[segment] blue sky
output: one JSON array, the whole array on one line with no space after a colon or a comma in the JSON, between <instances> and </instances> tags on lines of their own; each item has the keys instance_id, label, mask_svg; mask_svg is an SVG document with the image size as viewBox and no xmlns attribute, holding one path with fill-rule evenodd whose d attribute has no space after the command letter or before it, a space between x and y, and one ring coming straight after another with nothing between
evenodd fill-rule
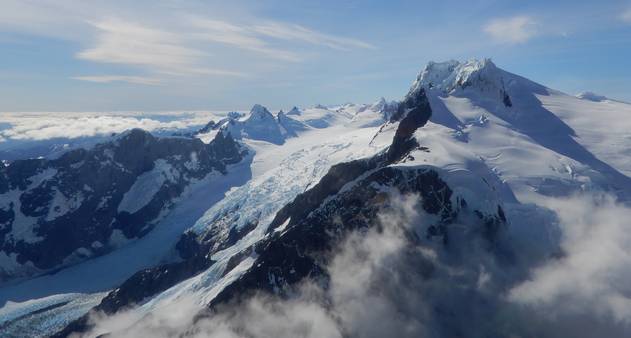
<instances>
[{"instance_id":1,"label":"blue sky","mask_svg":"<svg viewBox=\"0 0 631 338\"><path fill-rule=\"evenodd\" d=\"M286 0L249 1L210 1L156 0L152 1L0 0L0 111L225 110L244 110L257 102L274 109L347 102L371 102L382 96L395 100L403 96L416 75L428 61L491 57L498 66L546 85L572 94L587 90L631 102L631 1L449 1L316 1Z\"/></svg>"}]
</instances>

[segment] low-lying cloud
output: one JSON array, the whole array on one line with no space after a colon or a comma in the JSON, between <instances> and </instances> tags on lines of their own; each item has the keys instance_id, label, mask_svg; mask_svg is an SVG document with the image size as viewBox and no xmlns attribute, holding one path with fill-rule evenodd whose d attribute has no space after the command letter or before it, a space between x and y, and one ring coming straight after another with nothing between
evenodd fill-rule
<instances>
[{"instance_id":1,"label":"low-lying cloud","mask_svg":"<svg viewBox=\"0 0 631 338\"><path fill-rule=\"evenodd\" d=\"M333 254L327 269L330 280L324 286L315 281L308 281L299 286L296 293L287 299L267 294L259 294L239 303L225 306L210 318L194 321L193 317L200 309L193 300L185 300L157 309L141 319L136 310L105 318L94 318L98 329L89 334L112 332L115 337L153 336L158 337L382 337L386 336L407 337L592 337L596 336L623 337L631 328L631 291L629 286L631 255L631 237L626 220L631 219L631 209L618 204L611 198L585 195L567 199L546 199L545 203L551 211L532 206L507 207L509 218L532 208L533 218L509 224L493 245L479 235L469 217L461 217L451 228L450 244L446 247L441 243L410 235L421 233L427 225L427 215L419 211L417 197L405 197L392 209L381 214L378 225L367 231L351 233ZM527 240L547 235L552 229L561 230L560 243L547 243ZM549 224L538 223L552 213L556 215Z\"/></svg>"},{"instance_id":2,"label":"low-lying cloud","mask_svg":"<svg viewBox=\"0 0 631 338\"><path fill-rule=\"evenodd\" d=\"M211 120L221 118L222 114L204 113L200 112L183 114L178 113L168 114L154 114L150 115L126 113L115 114L65 113L7 113L0 117L0 152L5 151L21 152L27 157L34 154L26 154L32 148L45 148L69 143L86 141L86 147L91 138L102 138L134 128L138 128L153 132L163 132L167 134L184 131L189 131L207 123Z\"/></svg>"},{"instance_id":3,"label":"low-lying cloud","mask_svg":"<svg viewBox=\"0 0 631 338\"><path fill-rule=\"evenodd\" d=\"M617 203L610 197L583 196L566 200L550 199L546 204L557 213L563 233L561 244L563 252L561 257L533 270L531 279L524 282L511 290L510 300L536 307L557 315L579 314L596 316L604 320L610 319L625 325L631 325L631 238L631 209Z\"/></svg>"}]
</instances>

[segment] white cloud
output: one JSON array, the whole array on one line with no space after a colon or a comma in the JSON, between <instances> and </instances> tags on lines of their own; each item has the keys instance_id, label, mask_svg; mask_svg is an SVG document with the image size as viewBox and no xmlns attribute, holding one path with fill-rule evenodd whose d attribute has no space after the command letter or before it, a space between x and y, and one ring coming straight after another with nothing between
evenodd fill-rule
<instances>
[{"instance_id":1,"label":"white cloud","mask_svg":"<svg viewBox=\"0 0 631 338\"><path fill-rule=\"evenodd\" d=\"M79 58L96 62L107 63L116 63L141 66L158 73L173 75L216 75L240 76L244 74L227 70L205 68L202 64L203 58L207 55L200 50L186 46L181 35L176 33L148 27L139 24L118 20L109 20L93 23L98 30L98 35L95 46L76 54Z\"/></svg>"},{"instance_id":2,"label":"white cloud","mask_svg":"<svg viewBox=\"0 0 631 338\"><path fill-rule=\"evenodd\" d=\"M517 44L526 42L537 35L537 24L531 17L525 16L514 16L516 17L494 19L489 22L483 27L483 31L490 35L495 40L501 43Z\"/></svg>"},{"instance_id":3,"label":"white cloud","mask_svg":"<svg viewBox=\"0 0 631 338\"><path fill-rule=\"evenodd\" d=\"M410 267L405 259L407 239L401 224L408 224L419 216L414 207L419 201L418 197L412 196L395 201L394 210L384 213L380 219L384 229L373 228L369 231L353 233L341 243L328 269L331 280L328 288L308 282L298 286L296 296L288 299L282 299L273 295L258 294L240 303L223 307L210 317L193 322L195 315L201 308L196 300L187 297L154 310L144 318L136 311L125 311L110 317L94 314L91 319L96 327L81 337L91 337L110 332L113 337L171 337L175 336L224 338L233 337L303 337L307 338L326 337L426 337L424 322L426 313L422 310L425 304L414 288L419 285L408 284L406 278L419 277L419 266ZM401 301L407 298L408 307Z\"/></svg>"},{"instance_id":4,"label":"white cloud","mask_svg":"<svg viewBox=\"0 0 631 338\"><path fill-rule=\"evenodd\" d=\"M301 61L302 57L296 53L278 48L272 47L270 39L295 42L300 42L323 47L341 50L360 49L375 49L373 45L360 40L324 34L298 25L273 21L269 21L261 25L236 25L225 21L203 18L192 18L191 21L194 26L203 30L203 32L194 34L196 38L232 45L244 49L260 53L273 58L296 62Z\"/></svg>"},{"instance_id":5,"label":"white cloud","mask_svg":"<svg viewBox=\"0 0 631 338\"><path fill-rule=\"evenodd\" d=\"M77 76L72 78L74 79L84 81L100 83L125 82L136 84L151 85L158 85L162 83L161 79L156 78L136 76L112 75L100 75L98 76Z\"/></svg>"},{"instance_id":6,"label":"white cloud","mask_svg":"<svg viewBox=\"0 0 631 338\"><path fill-rule=\"evenodd\" d=\"M209 113L200 113L189 115L164 115L159 117L128 114L109 114L100 113L96 114L82 113L31 113L27 114L21 113L5 113L0 119L0 123L5 123L10 126L0 130L0 138L4 138L3 147L9 147L11 141L41 141L59 138L70 139L108 135L112 133L118 133L135 128L140 128L148 131L184 129L205 124L210 120L217 117Z\"/></svg>"},{"instance_id":7,"label":"white cloud","mask_svg":"<svg viewBox=\"0 0 631 338\"><path fill-rule=\"evenodd\" d=\"M92 46L78 53L78 58L95 62L119 64L141 67L146 71L158 74L160 77L118 76L114 75L98 76L77 76L76 79L105 83L120 81L150 85L165 81L163 76L216 76L247 77L246 73L233 70L207 67L213 58L213 49L204 42L213 42L254 52L274 60L301 62L303 58L300 53L289 50L291 46L277 47L272 40L279 40L289 42L302 42L321 47L345 50L356 48L374 48L374 46L359 40L333 36L320 33L301 26L270 21L263 25L254 26L189 15L180 26L159 29L148 25L117 19L110 19L93 22L92 26L96 29L96 39Z\"/></svg>"},{"instance_id":8,"label":"white cloud","mask_svg":"<svg viewBox=\"0 0 631 338\"><path fill-rule=\"evenodd\" d=\"M243 49L260 53L272 58L294 62L302 61L302 57L296 53L285 50L270 47L268 43L255 35L251 29L245 26L239 26L223 21L210 19L194 18L190 22L202 31L192 35L197 39L216 42L231 45Z\"/></svg>"},{"instance_id":9,"label":"white cloud","mask_svg":"<svg viewBox=\"0 0 631 338\"><path fill-rule=\"evenodd\" d=\"M138 311L123 312L111 318L95 317L97 328L94 333L114 332L115 337L153 336L163 337L183 335L193 337L378 337L391 336L402 337L487 336L510 337L622 337L631 327L631 288L628 282L631 278L631 234L625 221L631 218L631 209L617 204L610 198L587 196L568 199L540 197L554 212L531 205L515 205L519 212L515 215L508 209L509 220L515 218L492 245L481 237L473 215L463 215L449 226L450 241L447 246L423 239L423 231L433 222L430 216L422 212L415 197L395 196L390 210L380 214L379 225L368 230L352 233L342 241L325 268L330 278L323 284L303 283L287 298L261 294L221 307L207 317L191 322L198 308L189 305L195 301L168 304L139 319ZM547 234L553 224L538 224L553 221L556 213L562 233L563 256L552 255L556 250L533 239ZM524 212L535 217L528 221L523 219ZM420 236L416 241L410 231ZM527 275L534 265L533 275ZM542 215L531 214L539 210Z\"/></svg>"},{"instance_id":10,"label":"white cloud","mask_svg":"<svg viewBox=\"0 0 631 338\"><path fill-rule=\"evenodd\" d=\"M631 219L631 209L615 203L613 198L584 196L568 199L549 199L544 203L557 213L563 234L561 244L563 255L534 270L531 279L515 287L510 294L510 298L514 301L544 309L549 313L557 315L580 314L608 319L612 318L627 325L631 324L631 268L631 233L628 220Z\"/></svg>"},{"instance_id":11,"label":"white cloud","mask_svg":"<svg viewBox=\"0 0 631 338\"><path fill-rule=\"evenodd\" d=\"M371 44L355 39L321 33L299 25L261 19L262 24L254 24L243 19L249 14L240 8L227 20L214 18L200 13L214 13L219 18L225 6L216 9L211 3L198 7L183 5L156 6L149 11L140 4L121 4L114 1L88 5L81 1L71 0L58 1L44 0L36 4L24 1L6 0L0 13L0 29L73 41L83 47L75 56L79 59L99 63L106 63L139 68L149 76L138 76L134 74L124 77L114 74L96 75L88 74L74 77L81 80L105 83L122 82L150 85L169 82L172 77L212 76L217 77L249 77L258 71L256 67L243 67L243 64L254 65L261 55L270 61L267 67L282 67L283 63L272 63L273 61L292 62L301 62L305 60L302 43L322 48L331 48L341 50L375 48ZM254 53L240 53L234 49L241 49Z\"/></svg>"},{"instance_id":12,"label":"white cloud","mask_svg":"<svg viewBox=\"0 0 631 338\"><path fill-rule=\"evenodd\" d=\"M623 12L623 13L620 17L622 20L628 23L631 23L631 8L630 8Z\"/></svg>"}]
</instances>

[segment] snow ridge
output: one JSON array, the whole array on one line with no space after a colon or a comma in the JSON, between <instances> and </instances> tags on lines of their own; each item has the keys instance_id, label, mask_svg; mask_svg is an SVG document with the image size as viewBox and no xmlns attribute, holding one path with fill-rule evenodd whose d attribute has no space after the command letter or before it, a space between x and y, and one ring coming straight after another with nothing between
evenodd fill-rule
<instances>
[{"instance_id":1,"label":"snow ridge","mask_svg":"<svg viewBox=\"0 0 631 338\"><path fill-rule=\"evenodd\" d=\"M462 62L452 60L444 62L429 62L418 76L411 87L408 97L415 96L422 89L439 92L444 95L463 96L468 94L475 93L480 96L495 100L500 100L507 107L511 107L512 103L508 93L507 88L513 85L516 80L512 75L500 69L490 59L486 58L481 60L474 59Z\"/></svg>"}]
</instances>

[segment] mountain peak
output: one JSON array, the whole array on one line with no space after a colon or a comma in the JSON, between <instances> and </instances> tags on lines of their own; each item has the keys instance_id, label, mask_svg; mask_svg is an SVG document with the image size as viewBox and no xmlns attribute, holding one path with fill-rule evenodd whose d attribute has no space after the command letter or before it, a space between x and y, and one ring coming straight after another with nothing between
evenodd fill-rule
<instances>
[{"instance_id":1,"label":"mountain peak","mask_svg":"<svg viewBox=\"0 0 631 338\"><path fill-rule=\"evenodd\" d=\"M268 116L266 115L272 116L272 115L267 108L259 104L255 104L251 109L250 113L251 117L250 118L257 116L263 117L264 116Z\"/></svg>"},{"instance_id":2,"label":"mountain peak","mask_svg":"<svg viewBox=\"0 0 631 338\"><path fill-rule=\"evenodd\" d=\"M288 112L287 111L287 115L301 115L301 111L295 106Z\"/></svg>"},{"instance_id":3,"label":"mountain peak","mask_svg":"<svg viewBox=\"0 0 631 338\"><path fill-rule=\"evenodd\" d=\"M461 94L466 91L469 92L473 91L478 95L492 99L498 99L507 107L512 107L512 102L507 91L506 84L510 84L512 78L504 71L498 68L490 59L486 58L481 60L474 59L462 62L454 60L442 62L429 62L415 80L407 96L416 96L422 88L427 91L436 91L446 94Z\"/></svg>"},{"instance_id":4,"label":"mountain peak","mask_svg":"<svg viewBox=\"0 0 631 338\"><path fill-rule=\"evenodd\" d=\"M460 88L460 90L478 83L495 83L498 79L501 83L501 73L491 59L486 58L481 60L474 59L462 62L453 60L442 62L429 62L418 76L412 87L412 91L419 87L423 87L429 89L436 89L448 93Z\"/></svg>"}]
</instances>

